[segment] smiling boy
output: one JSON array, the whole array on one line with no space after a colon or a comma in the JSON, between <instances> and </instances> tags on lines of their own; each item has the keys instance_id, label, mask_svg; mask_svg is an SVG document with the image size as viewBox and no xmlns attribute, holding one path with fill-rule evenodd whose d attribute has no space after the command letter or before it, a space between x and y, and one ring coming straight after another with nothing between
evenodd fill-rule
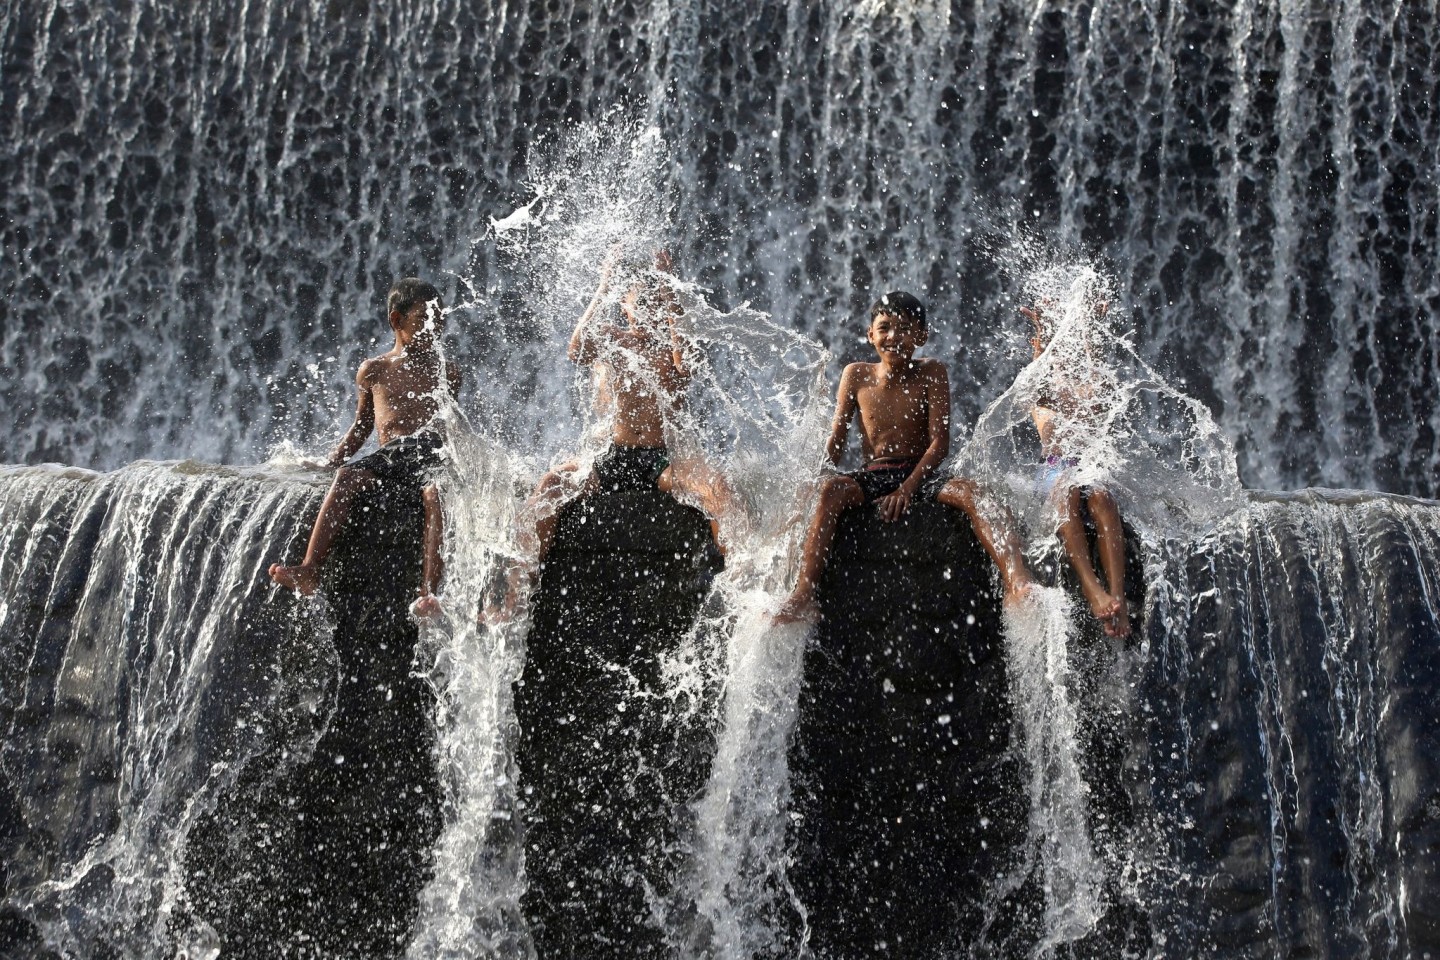
<instances>
[{"instance_id":1,"label":"smiling boy","mask_svg":"<svg viewBox=\"0 0 1440 960\"><path fill-rule=\"evenodd\" d=\"M884 521L900 520L917 497L933 499L966 512L983 547L999 567L1008 603L1024 592L1032 581L1009 523L992 523L977 506L977 489L972 482L957 477L940 484L934 472L949 454L950 400L948 376L944 363L931 358L916 358L913 353L929 339L924 305L910 293L895 291L882 296L871 308L867 339L878 355L878 363L850 363L842 374L827 456L836 465L845 451L851 421L858 413L865 466L857 471L829 476L822 481L819 502L808 532L795 588L774 619L779 623L816 621L820 614L815 597L839 517L844 512L873 502Z\"/></svg>"}]
</instances>

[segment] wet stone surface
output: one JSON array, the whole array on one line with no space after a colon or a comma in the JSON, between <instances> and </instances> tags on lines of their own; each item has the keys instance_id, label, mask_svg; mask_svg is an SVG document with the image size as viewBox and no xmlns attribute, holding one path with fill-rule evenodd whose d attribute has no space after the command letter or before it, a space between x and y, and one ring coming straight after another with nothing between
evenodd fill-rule
<instances>
[{"instance_id":1,"label":"wet stone surface","mask_svg":"<svg viewBox=\"0 0 1440 960\"><path fill-rule=\"evenodd\" d=\"M550 960L671 956L661 931L662 919L681 908L669 894L684 860L683 846L689 823L687 806L704 785L713 751L713 704L670 695L662 667L690 632L719 564L704 515L657 491L595 494L565 506L537 595L524 670L515 695L526 870L529 884L523 903L538 955Z\"/></svg>"},{"instance_id":2,"label":"wet stone surface","mask_svg":"<svg viewBox=\"0 0 1440 960\"><path fill-rule=\"evenodd\" d=\"M789 876L808 912L811 945L818 956L939 956L980 940L986 895L1004 876L1024 828L1027 805L1016 762L1010 753L1011 719L1007 695L998 587L992 566L961 513L937 504L917 504L902 521L885 525L872 510L851 510L841 520L818 597L825 617L809 641L797 726L791 750L795 861Z\"/></svg>"}]
</instances>

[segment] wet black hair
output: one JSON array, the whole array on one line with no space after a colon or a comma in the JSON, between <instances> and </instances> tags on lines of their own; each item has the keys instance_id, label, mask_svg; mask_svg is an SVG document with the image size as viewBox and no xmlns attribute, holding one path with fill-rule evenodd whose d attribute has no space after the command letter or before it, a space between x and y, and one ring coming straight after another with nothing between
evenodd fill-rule
<instances>
[{"instance_id":1,"label":"wet black hair","mask_svg":"<svg viewBox=\"0 0 1440 960\"><path fill-rule=\"evenodd\" d=\"M914 323L922 330L928 330L925 307L918 298L907 292L901 291L892 291L881 296L872 306L870 312L870 324L882 314L888 314Z\"/></svg>"},{"instance_id":2,"label":"wet black hair","mask_svg":"<svg viewBox=\"0 0 1440 960\"><path fill-rule=\"evenodd\" d=\"M429 282L413 277L407 277L396 282L389 292L387 299L387 316L394 312L407 313L416 305L441 300L440 294L437 288Z\"/></svg>"}]
</instances>

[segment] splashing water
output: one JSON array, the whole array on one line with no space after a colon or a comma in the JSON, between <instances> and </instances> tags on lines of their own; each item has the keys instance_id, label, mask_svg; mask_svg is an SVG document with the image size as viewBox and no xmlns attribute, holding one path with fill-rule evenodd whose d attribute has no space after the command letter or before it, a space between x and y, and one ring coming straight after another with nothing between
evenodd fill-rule
<instances>
[{"instance_id":1,"label":"splashing water","mask_svg":"<svg viewBox=\"0 0 1440 960\"><path fill-rule=\"evenodd\" d=\"M1140 529L1159 534L1198 533L1242 502L1234 452L1204 405L1171 385L1140 357L1121 327L1125 310L1116 303L1116 284L1089 261L1078 260L1035 266L1019 281L1023 305L1039 314L1036 354L1006 391L985 409L957 458L954 470L1004 494L1034 539L1050 535L1057 515L1053 489L1101 487L1119 500L1126 519ZM1054 409L1054 431L1047 450L1041 448L1032 418L1036 406ZM1049 454L1059 459L1065 470L1053 488L1036 483L1036 466Z\"/></svg>"},{"instance_id":2,"label":"splashing water","mask_svg":"<svg viewBox=\"0 0 1440 960\"><path fill-rule=\"evenodd\" d=\"M1058 256L1045 244L1021 235L997 255L1001 266L1013 273L1022 311L1016 321L1030 326L1032 358L1010 387L985 409L952 466L957 475L971 477L1008 505L1025 532L1032 564L1066 563L1054 537L1066 511L1066 491L1076 488L1108 491L1148 552L1168 538L1192 539L1245 503L1232 450L1204 405L1172 386L1139 357L1124 330L1116 283L1088 259ZM1006 620L1010 672L1030 776L1031 822L1027 862L1011 882L1016 884L1039 862L1047 913L1040 952L1087 935L1105 912L1105 870L1092 843L1086 801L1092 787L1081 778L1078 708L1071 698L1071 641L1081 627L1080 613L1062 592L1036 587L1027 603ZM1166 565L1146 562L1147 588L1154 588L1170 574Z\"/></svg>"},{"instance_id":3,"label":"splashing water","mask_svg":"<svg viewBox=\"0 0 1440 960\"><path fill-rule=\"evenodd\" d=\"M666 695L691 710L715 711L717 686L725 703L716 774L697 806L696 866L687 880L720 942L742 944L736 914L753 910L779 866L784 833L773 804L783 796L785 753L802 648L795 638L767 626L795 558L820 456L827 399L827 351L745 305L724 311L710 302L710 293L655 256L673 237L672 212L656 177L669 161L665 141L620 109L604 122L570 129L536 151L531 199L491 225L488 237L510 265L512 296L475 289L458 314L499 317L477 386L473 431L456 422L450 466L440 485L446 513L447 623L425 629L439 700L440 759L448 796L446 821L411 956L525 956L532 950L518 910L525 884L516 824L516 725L511 687L523 669L528 603L520 597L518 619L494 626L479 625L466 613L496 602L510 570L535 563L534 523L558 503L518 504L548 467L580 479L608 444L615 424L614 404L605 404L595 368L637 393L663 397L666 387L623 334L672 337L686 357L684 401L661 406L672 468L702 480L676 497L715 513L729 550L725 568L690 635L663 656ZM567 360L567 340L589 301L596 325L619 333L591 339L599 356L588 370ZM663 318L621 311L635 289L667 291L674 307ZM676 929L671 938L696 936Z\"/></svg>"},{"instance_id":4,"label":"splashing water","mask_svg":"<svg viewBox=\"0 0 1440 960\"><path fill-rule=\"evenodd\" d=\"M1008 883L1017 888L1037 865L1041 870L1046 912L1043 938L1036 947L1037 954L1090 933L1102 913L1103 868L1091 844L1087 808L1088 787L1081 776L1077 713L1068 685L1070 670L1069 639L1074 623L1073 601L1060 589L1035 586L1025 600L1006 613L1006 633L1010 682L1023 737L1031 810L1025 858Z\"/></svg>"}]
</instances>

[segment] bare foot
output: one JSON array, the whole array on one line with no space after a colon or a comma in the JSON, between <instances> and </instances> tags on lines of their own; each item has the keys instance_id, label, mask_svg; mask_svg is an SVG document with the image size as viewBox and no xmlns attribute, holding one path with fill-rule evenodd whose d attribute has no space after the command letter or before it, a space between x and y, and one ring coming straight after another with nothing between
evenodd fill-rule
<instances>
[{"instance_id":1,"label":"bare foot","mask_svg":"<svg viewBox=\"0 0 1440 960\"><path fill-rule=\"evenodd\" d=\"M1114 636L1114 620L1124 601L1118 601L1096 583L1087 587L1082 582L1082 589L1093 616L1101 623L1106 635Z\"/></svg>"},{"instance_id":2,"label":"bare foot","mask_svg":"<svg viewBox=\"0 0 1440 960\"><path fill-rule=\"evenodd\" d=\"M786 625L794 623L816 624L820 618L820 611L814 599L792 595L771 618L773 625Z\"/></svg>"},{"instance_id":3,"label":"bare foot","mask_svg":"<svg viewBox=\"0 0 1440 960\"><path fill-rule=\"evenodd\" d=\"M1122 593L1115 598L1115 611L1106 622L1106 635L1122 638L1129 637L1131 630L1128 612L1128 605Z\"/></svg>"},{"instance_id":4,"label":"bare foot","mask_svg":"<svg viewBox=\"0 0 1440 960\"><path fill-rule=\"evenodd\" d=\"M268 571L269 575L274 582L286 588L295 590L306 596L312 595L319 586L319 570L316 566L302 564L291 566L273 564Z\"/></svg>"},{"instance_id":5,"label":"bare foot","mask_svg":"<svg viewBox=\"0 0 1440 960\"><path fill-rule=\"evenodd\" d=\"M1030 578L1015 578L1004 583L1004 596L1001 604L1007 608L1014 608L1024 602L1030 595L1036 583Z\"/></svg>"}]
</instances>

